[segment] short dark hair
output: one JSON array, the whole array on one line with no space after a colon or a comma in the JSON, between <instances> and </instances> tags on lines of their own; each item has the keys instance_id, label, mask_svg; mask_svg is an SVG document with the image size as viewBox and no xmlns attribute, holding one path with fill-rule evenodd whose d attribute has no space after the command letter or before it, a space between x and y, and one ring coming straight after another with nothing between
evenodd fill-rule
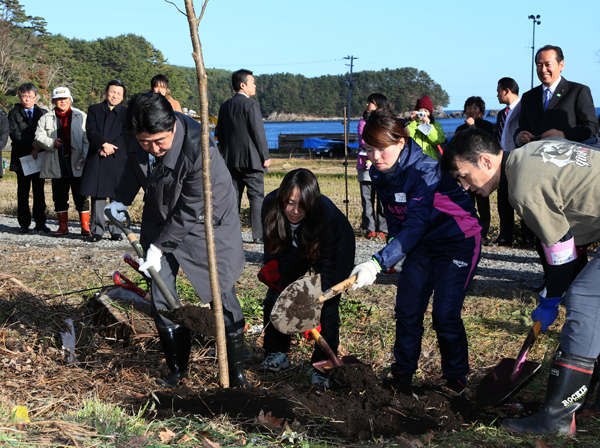
<instances>
[{"instance_id":1,"label":"short dark hair","mask_svg":"<svg viewBox=\"0 0 600 448\"><path fill-rule=\"evenodd\" d=\"M363 129L362 137L366 144L378 148L384 148L398 143L401 138L408 139L409 133L406 127L406 121L398 116L390 109L377 109L370 114Z\"/></svg>"},{"instance_id":2,"label":"short dark hair","mask_svg":"<svg viewBox=\"0 0 600 448\"><path fill-rule=\"evenodd\" d=\"M112 86L116 86L121 87L123 88L123 92L125 95L126 91L126 88L124 84L121 80L117 79L112 79L114 80L109 81L106 86L106 90L105 90L107 93L111 85Z\"/></svg>"},{"instance_id":3,"label":"short dark hair","mask_svg":"<svg viewBox=\"0 0 600 448\"><path fill-rule=\"evenodd\" d=\"M158 93L147 93L136 94L128 103L127 112L124 127L134 135L142 133L154 134L162 132L168 132L173 130L176 120L175 114L171 105L167 99L162 95Z\"/></svg>"},{"instance_id":4,"label":"short dark hair","mask_svg":"<svg viewBox=\"0 0 600 448\"><path fill-rule=\"evenodd\" d=\"M482 114L482 116L485 115L485 103L483 99L479 96L472 96L466 99L464 106L464 111L462 112L466 113L466 110L468 106L475 105L479 108Z\"/></svg>"},{"instance_id":5,"label":"short dark hair","mask_svg":"<svg viewBox=\"0 0 600 448\"><path fill-rule=\"evenodd\" d=\"M160 74L156 74L151 80L151 89L160 85L165 85L165 87L168 87L168 78L164 75Z\"/></svg>"},{"instance_id":6,"label":"short dark hair","mask_svg":"<svg viewBox=\"0 0 600 448\"><path fill-rule=\"evenodd\" d=\"M538 60L538 56L540 52L545 51L554 50L556 53L556 59L558 63L559 63L564 60L564 56L561 48L557 46L550 45L546 45L537 50L535 57L535 61L537 65Z\"/></svg>"},{"instance_id":7,"label":"short dark hair","mask_svg":"<svg viewBox=\"0 0 600 448\"><path fill-rule=\"evenodd\" d=\"M233 89L237 92L241 90L241 83L247 84L248 80L248 76L253 76L253 72L249 70L245 69L241 69L236 71L232 75L232 85Z\"/></svg>"},{"instance_id":8,"label":"short dark hair","mask_svg":"<svg viewBox=\"0 0 600 448\"><path fill-rule=\"evenodd\" d=\"M507 89L509 90L514 94L518 95L519 91L519 88L517 82L513 79L509 77L503 77L505 78L501 78L498 82L498 86L499 86L503 89Z\"/></svg>"},{"instance_id":9,"label":"short dark hair","mask_svg":"<svg viewBox=\"0 0 600 448\"><path fill-rule=\"evenodd\" d=\"M37 97L37 87L32 83L29 82L21 84L18 88L18 95L20 95L26 92L33 91L36 95Z\"/></svg>"},{"instance_id":10,"label":"short dark hair","mask_svg":"<svg viewBox=\"0 0 600 448\"><path fill-rule=\"evenodd\" d=\"M502 149L495 137L483 130L472 126L466 130L456 133L446 147L443 154L441 162L442 169L449 172L457 170L456 161L459 159L477 165L481 154L489 154L498 155L502 153Z\"/></svg>"}]
</instances>

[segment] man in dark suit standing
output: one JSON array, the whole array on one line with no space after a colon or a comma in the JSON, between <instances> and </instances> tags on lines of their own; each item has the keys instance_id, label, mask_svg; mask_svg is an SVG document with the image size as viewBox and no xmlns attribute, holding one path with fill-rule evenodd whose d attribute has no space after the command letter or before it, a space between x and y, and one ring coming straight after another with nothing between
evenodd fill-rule
<instances>
[{"instance_id":1,"label":"man in dark suit standing","mask_svg":"<svg viewBox=\"0 0 600 448\"><path fill-rule=\"evenodd\" d=\"M599 125L589 87L573 82L568 81L560 75L564 67L564 57L561 48L557 46L547 45L538 50L535 57L538 77L542 84L525 93L522 98L521 114L519 120L519 126L514 135L518 147L536 140L554 137L563 138L577 142L582 142L590 138L595 137L599 129ZM546 282L546 261L541 243L536 237L535 245L545 272L544 279L541 284L534 286L536 290L544 289Z\"/></svg>"},{"instance_id":2,"label":"man in dark suit standing","mask_svg":"<svg viewBox=\"0 0 600 448\"><path fill-rule=\"evenodd\" d=\"M237 194L239 211L241 207L242 194L245 186L250 204L251 221L253 242L259 244L263 242L263 232L261 220L261 210L264 197L264 170L270 166L270 157L262 117L258 103L250 99L256 92L255 81L251 71L242 69L232 73L232 84L236 94L221 106L218 117L216 133L225 162L230 172Z\"/></svg>"},{"instance_id":3,"label":"man in dark suit standing","mask_svg":"<svg viewBox=\"0 0 600 448\"><path fill-rule=\"evenodd\" d=\"M89 106L86 124L86 133L90 144L82 177L80 189L80 195L91 197L91 213L89 242L97 242L101 240L105 230L105 224L104 209L106 205L106 198L114 200L116 192L127 158L122 129L126 114L126 108L121 105L125 92L125 87L122 81L115 79L108 82L106 89L106 100L101 103ZM112 240L122 240L121 229L109 222L108 227Z\"/></svg>"},{"instance_id":4,"label":"man in dark suit standing","mask_svg":"<svg viewBox=\"0 0 600 448\"><path fill-rule=\"evenodd\" d=\"M37 106L37 87L31 83L24 83L18 87L18 94L20 102L15 105L8 114L8 124L12 146L10 170L17 173L17 217L21 233L28 233L32 215L29 206L29 196L31 189L33 196L33 218L35 222L35 230L47 233L51 230L46 225L46 208L44 188L45 179L39 177L39 172L25 176L19 158L31 155L36 161L41 147L35 140L35 131L40 118L49 111ZM3 139L5 145L6 140L0 135L0 145Z\"/></svg>"},{"instance_id":5,"label":"man in dark suit standing","mask_svg":"<svg viewBox=\"0 0 600 448\"><path fill-rule=\"evenodd\" d=\"M519 91L519 87L517 83L513 78L505 77L498 81L497 90L497 96L499 103L505 105L505 109L501 110L497 117L495 135L504 153L508 153L515 149L516 145L513 136L517 128L521 111L521 102L518 95ZM497 205L500 221L500 232L495 244L501 246L512 246L514 222L514 209L510 204L508 198L508 184L504 170L501 170L501 177L498 192L498 201ZM521 220L521 231L523 247L527 248L533 246L534 235L527 227L525 223Z\"/></svg>"},{"instance_id":6,"label":"man in dark suit standing","mask_svg":"<svg viewBox=\"0 0 600 448\"><path fill-rule=\"evenodd\" d=\"M595 137L599 129L598 120L595 115L595 109L589 87L563 79L561 73L564 68L564 59L561 47L546 45L538 50L536 57L537 74L542 84L523 94L521 113L519 120L519 128L515 132L516 146L521 146L530 142L534 137L541 138L557 137L579 142Z\"/></svg>"}]
</instances>

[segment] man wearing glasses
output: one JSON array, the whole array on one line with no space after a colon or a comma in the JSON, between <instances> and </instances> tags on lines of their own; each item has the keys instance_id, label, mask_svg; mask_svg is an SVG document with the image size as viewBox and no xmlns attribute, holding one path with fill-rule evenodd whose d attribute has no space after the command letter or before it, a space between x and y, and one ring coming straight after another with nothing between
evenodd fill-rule
<instances>
[{"instance_id":1,"label":"man wearing glasses","mask_svg":"<svg viewBox=\"0 0 600 448\"><path fill-rule=\"evenodd\" d=\"M46 225L46 207L44 189L45 180L39 177L39 172L25 176L19 158L31 155L36 161L41 147L35 140L35 131L40 117L49 111L37 106L37 87L31 83L24 83L17 88L20 103L16 103L8 115L8 124L12 146L10 170L17 173L17 217L21 233L28 233L32 216L29 205L30 189L33 194L33 218L35 222L35 230L47 233L51 230ZM0 144L3 148L7 141L4 133L0 131Z\"/></svg>"}]
</instances>

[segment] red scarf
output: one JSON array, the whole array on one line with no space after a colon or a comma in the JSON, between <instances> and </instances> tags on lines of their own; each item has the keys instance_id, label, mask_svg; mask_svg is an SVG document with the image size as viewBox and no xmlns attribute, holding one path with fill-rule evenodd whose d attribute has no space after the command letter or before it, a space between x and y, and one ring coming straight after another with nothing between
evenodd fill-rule
<instances>
[{"instance_id":1,"label":"red scarf","mask_svg":"<svg viewBox=\"0 0 600 448\"><path fill-rule=\"evenodd\" d=\"M71 155L71 133L72 111L70 107L65 113L61 112L55 109L55 113L59 120L58 138L61 138L63 142L63 146L65 155Z\"/></svg>"}]
</instances>

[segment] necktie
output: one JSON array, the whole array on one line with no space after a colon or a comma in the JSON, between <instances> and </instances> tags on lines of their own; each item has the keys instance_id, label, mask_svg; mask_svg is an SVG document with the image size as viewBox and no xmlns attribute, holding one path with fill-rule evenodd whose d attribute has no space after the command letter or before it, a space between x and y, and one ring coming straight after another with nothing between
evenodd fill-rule
<instances>
[{"instance_id":1,"label":"necktie","mask_svg":"<svg viewBox=\"0 0 600 448\"><path fill-rule=\"evenodd\" d=\"M552 96L552 94L549 88L545 90L546 95L544 103L544 109L545 111L549 103Z\"/></svg>"},{"instance_id":2,"label":"necktie","mask_svg":"<svg viewBox=\"0 0 600 448\"><path fill-rule=\"evenodd\" d=\"M28 109L27 114L30 125L32 124L32 119L33 119L32 115L32 111Z\"/></svg>"},{"instance_id":3,"label":"necktie","mask_svg":"<svg viewBox=\"0 0 600 448\"><path fill-rule=\"evenodd\" d=\"M497 124L498 122L497 131L497 137L498 143L502 143L502 137L508 112L509 108L510 107L507 107L502 111L498 114Z\"/></svg>"}]
</instances>

